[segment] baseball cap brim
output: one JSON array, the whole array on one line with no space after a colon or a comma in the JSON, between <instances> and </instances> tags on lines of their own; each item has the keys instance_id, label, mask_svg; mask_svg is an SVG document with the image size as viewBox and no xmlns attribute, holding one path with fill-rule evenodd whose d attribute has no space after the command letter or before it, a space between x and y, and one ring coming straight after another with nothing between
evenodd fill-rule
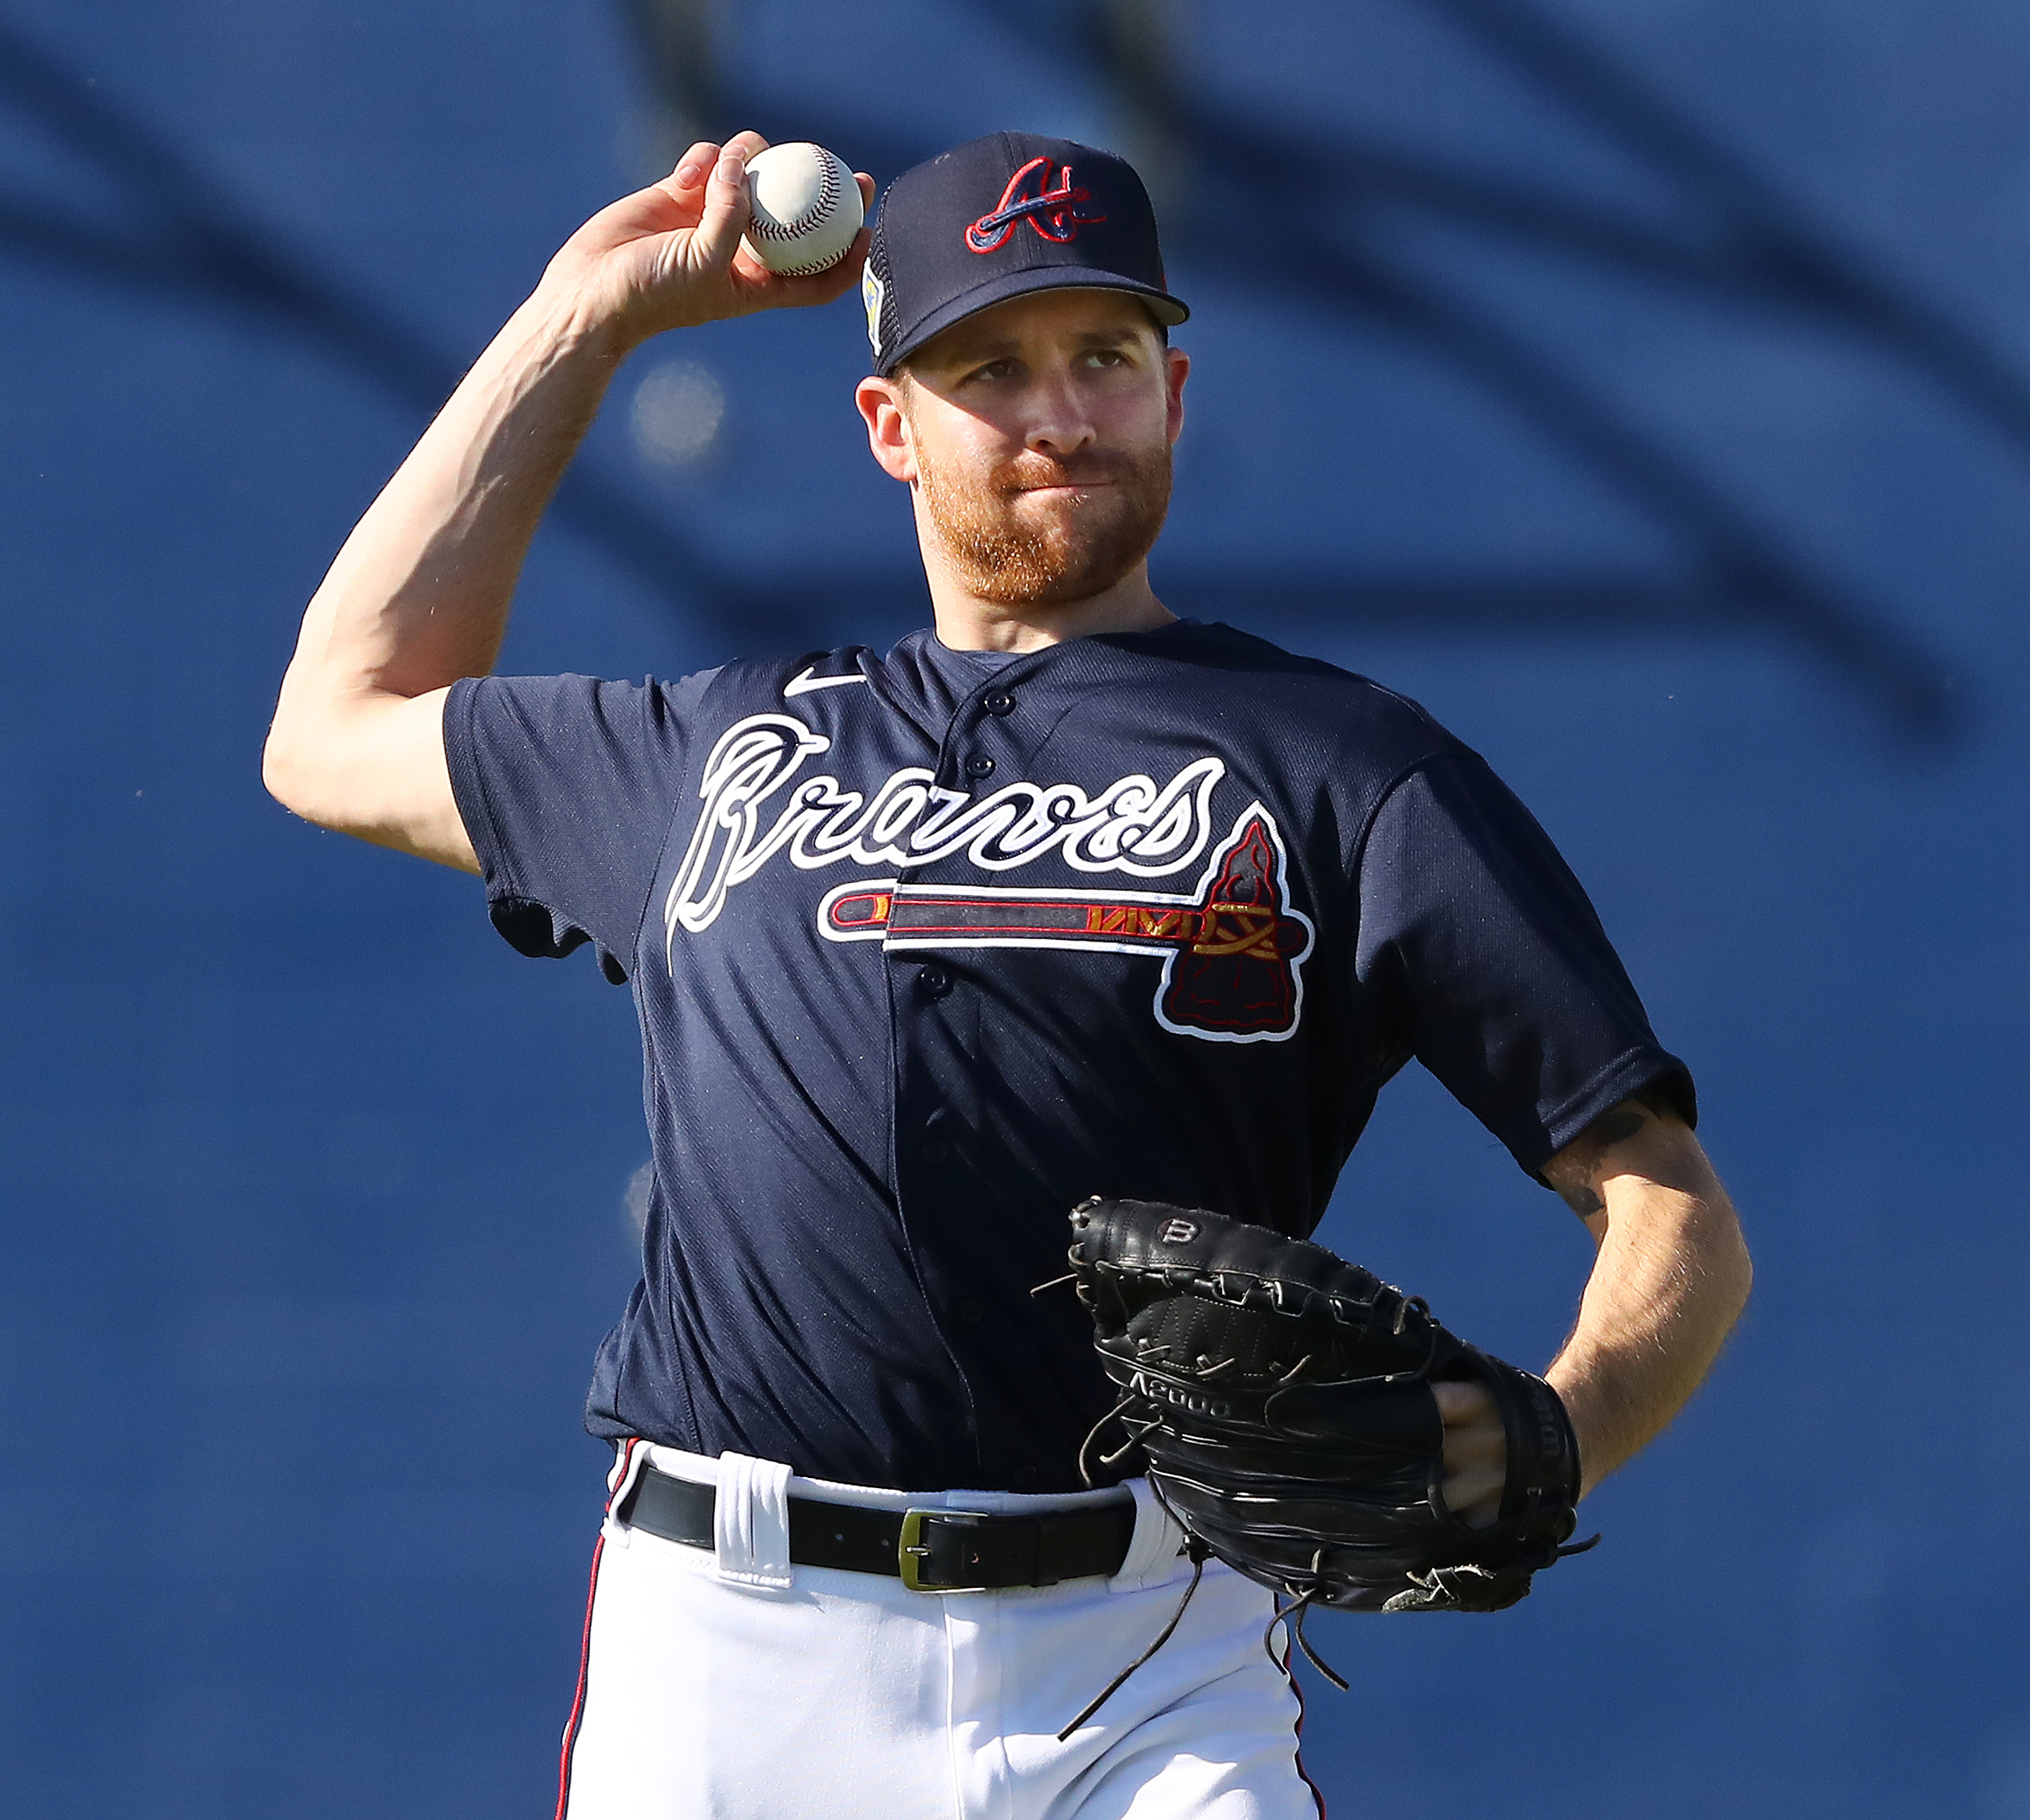
<instances>
[{"instance_id":1,"label":"baseball cap brim","mask_svg":"<svg viewBox=\"0 0 2030 1820\"><path fill-rule=\"evenodd\" d=\"M1099 268L1050 264L1018 272L999 274L943 303L898 338L897 348L881 368L884 376L936 335L967 317L1017 296L1058 289L1100 289L1124 292L1140 298L1166 327L1174 327L1189 319L1189 307L1166 291L1125 277L1118 273Z\"/></svg>"}]
</instances>

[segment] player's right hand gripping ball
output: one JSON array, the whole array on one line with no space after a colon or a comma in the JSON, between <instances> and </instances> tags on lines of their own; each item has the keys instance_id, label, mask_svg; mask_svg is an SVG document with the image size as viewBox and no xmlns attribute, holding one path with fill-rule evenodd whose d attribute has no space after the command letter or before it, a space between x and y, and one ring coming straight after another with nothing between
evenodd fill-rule
<instances>
[{"instance_id":1,"label":"player's right hand gripping ball","mask_svg":"<svg viewBox=\"0 0 2030 1820\"><path fill-rule=\"evenodd\" d=\"M1193 1539L1242 1573L1307 1603L1355 1610L1501 1610L1526 1595L1534 1573L1568 1553L1581 1476L1575 1439L1563 1402L1545 1382L1462 1343L1424 1307L1322 1247L1206 1211L1154 1203L1093 1198L1073 1211L1070 1260L1104 1368L1121 1394L1120 1419L1145 1453L1151 1484ZM1497 1519L1470 1528L1445 1506L1443 1428L1432 1383L1477 1380L1490 1390L1506 1429L1508 1469Z\"/></svg>"}]
</instances>

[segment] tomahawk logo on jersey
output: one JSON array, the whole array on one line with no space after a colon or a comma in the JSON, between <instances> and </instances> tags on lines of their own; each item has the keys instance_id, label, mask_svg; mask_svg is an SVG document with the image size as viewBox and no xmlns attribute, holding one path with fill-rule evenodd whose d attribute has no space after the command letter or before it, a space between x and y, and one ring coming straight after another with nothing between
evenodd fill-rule
<instances>
[{"instance_id":1,"label":"tomahawk logo on jersey","mask_svg":"<svg viewBox=\"0 0 2030 1820\"><path fill-rule=\"evenodd\" d=\"M1291 907L1284 882L1288 870L1273 819L1258 802L1245 810L1192 894L1067 890L1041 893L987 885L965 889L899 884L895 879L856 882L828 892L820 907L821 932L833 940L879 940L894 951L967 948L1054 948L1155 957L1163 962L1154 1006L1157 1022L1173 1033L1231 1042L1282 1039L1295 1033L1302 1005L1301 966L1314 942L1311 920Z\"/></svg>"}]
</instances>

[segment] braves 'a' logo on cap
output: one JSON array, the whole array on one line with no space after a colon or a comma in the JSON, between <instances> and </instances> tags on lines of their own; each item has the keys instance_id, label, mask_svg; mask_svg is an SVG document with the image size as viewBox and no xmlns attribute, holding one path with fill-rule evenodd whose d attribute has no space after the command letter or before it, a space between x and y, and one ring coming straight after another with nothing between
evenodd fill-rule
<instances>
[{"instance_id":1,"label":"braves 'a' logo on cap","mask_svg":"<svg viewBox=\"0 0 2030 1820\"><path fill-rule=\"evenodd\" d=\"M965 243L975 254L988 254L1002 248L1024 220L1045 240L1066 244L1076 240L1080 226L1105 222L1106 214L1080 213L1080 206L1092 200L1089 189L1076 184L1070 165L1061 166L1054 183L1050 179L1053 160L1039 156L1022 165L1009 180L997 207L969 225L965 230Z\"/></svg>"}]
</instances>

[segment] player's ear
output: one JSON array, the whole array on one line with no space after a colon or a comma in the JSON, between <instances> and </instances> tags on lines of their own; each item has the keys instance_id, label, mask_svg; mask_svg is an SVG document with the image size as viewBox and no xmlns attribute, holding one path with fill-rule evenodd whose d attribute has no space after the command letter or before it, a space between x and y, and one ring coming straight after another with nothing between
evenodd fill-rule
<instances>
[{"instance_id":1,"label":"player's ear","mask_svg":"<svg viewBox=\"0 0 2030 1820\"><path fill-rule=\"evenodd\" d=\"M913 426L904 404L902 388L908 384L871 375L860 381L854 400L866 426L870 448L876 461L891 478L913 485L917 476Z\"/></svg>"},{"instance_id":2,"label":"player's ear","mask_svg":"<svg viewBox=\"0 0 2030 1820\"><path fill-rule=\"evenodd\" d=\"M1192 365L1188 355L1180 349L1169 346L1164 350L1168 439L1173 445L1180 434L1185 419L1182 392Z\"/></svg>"}]
</instances>

